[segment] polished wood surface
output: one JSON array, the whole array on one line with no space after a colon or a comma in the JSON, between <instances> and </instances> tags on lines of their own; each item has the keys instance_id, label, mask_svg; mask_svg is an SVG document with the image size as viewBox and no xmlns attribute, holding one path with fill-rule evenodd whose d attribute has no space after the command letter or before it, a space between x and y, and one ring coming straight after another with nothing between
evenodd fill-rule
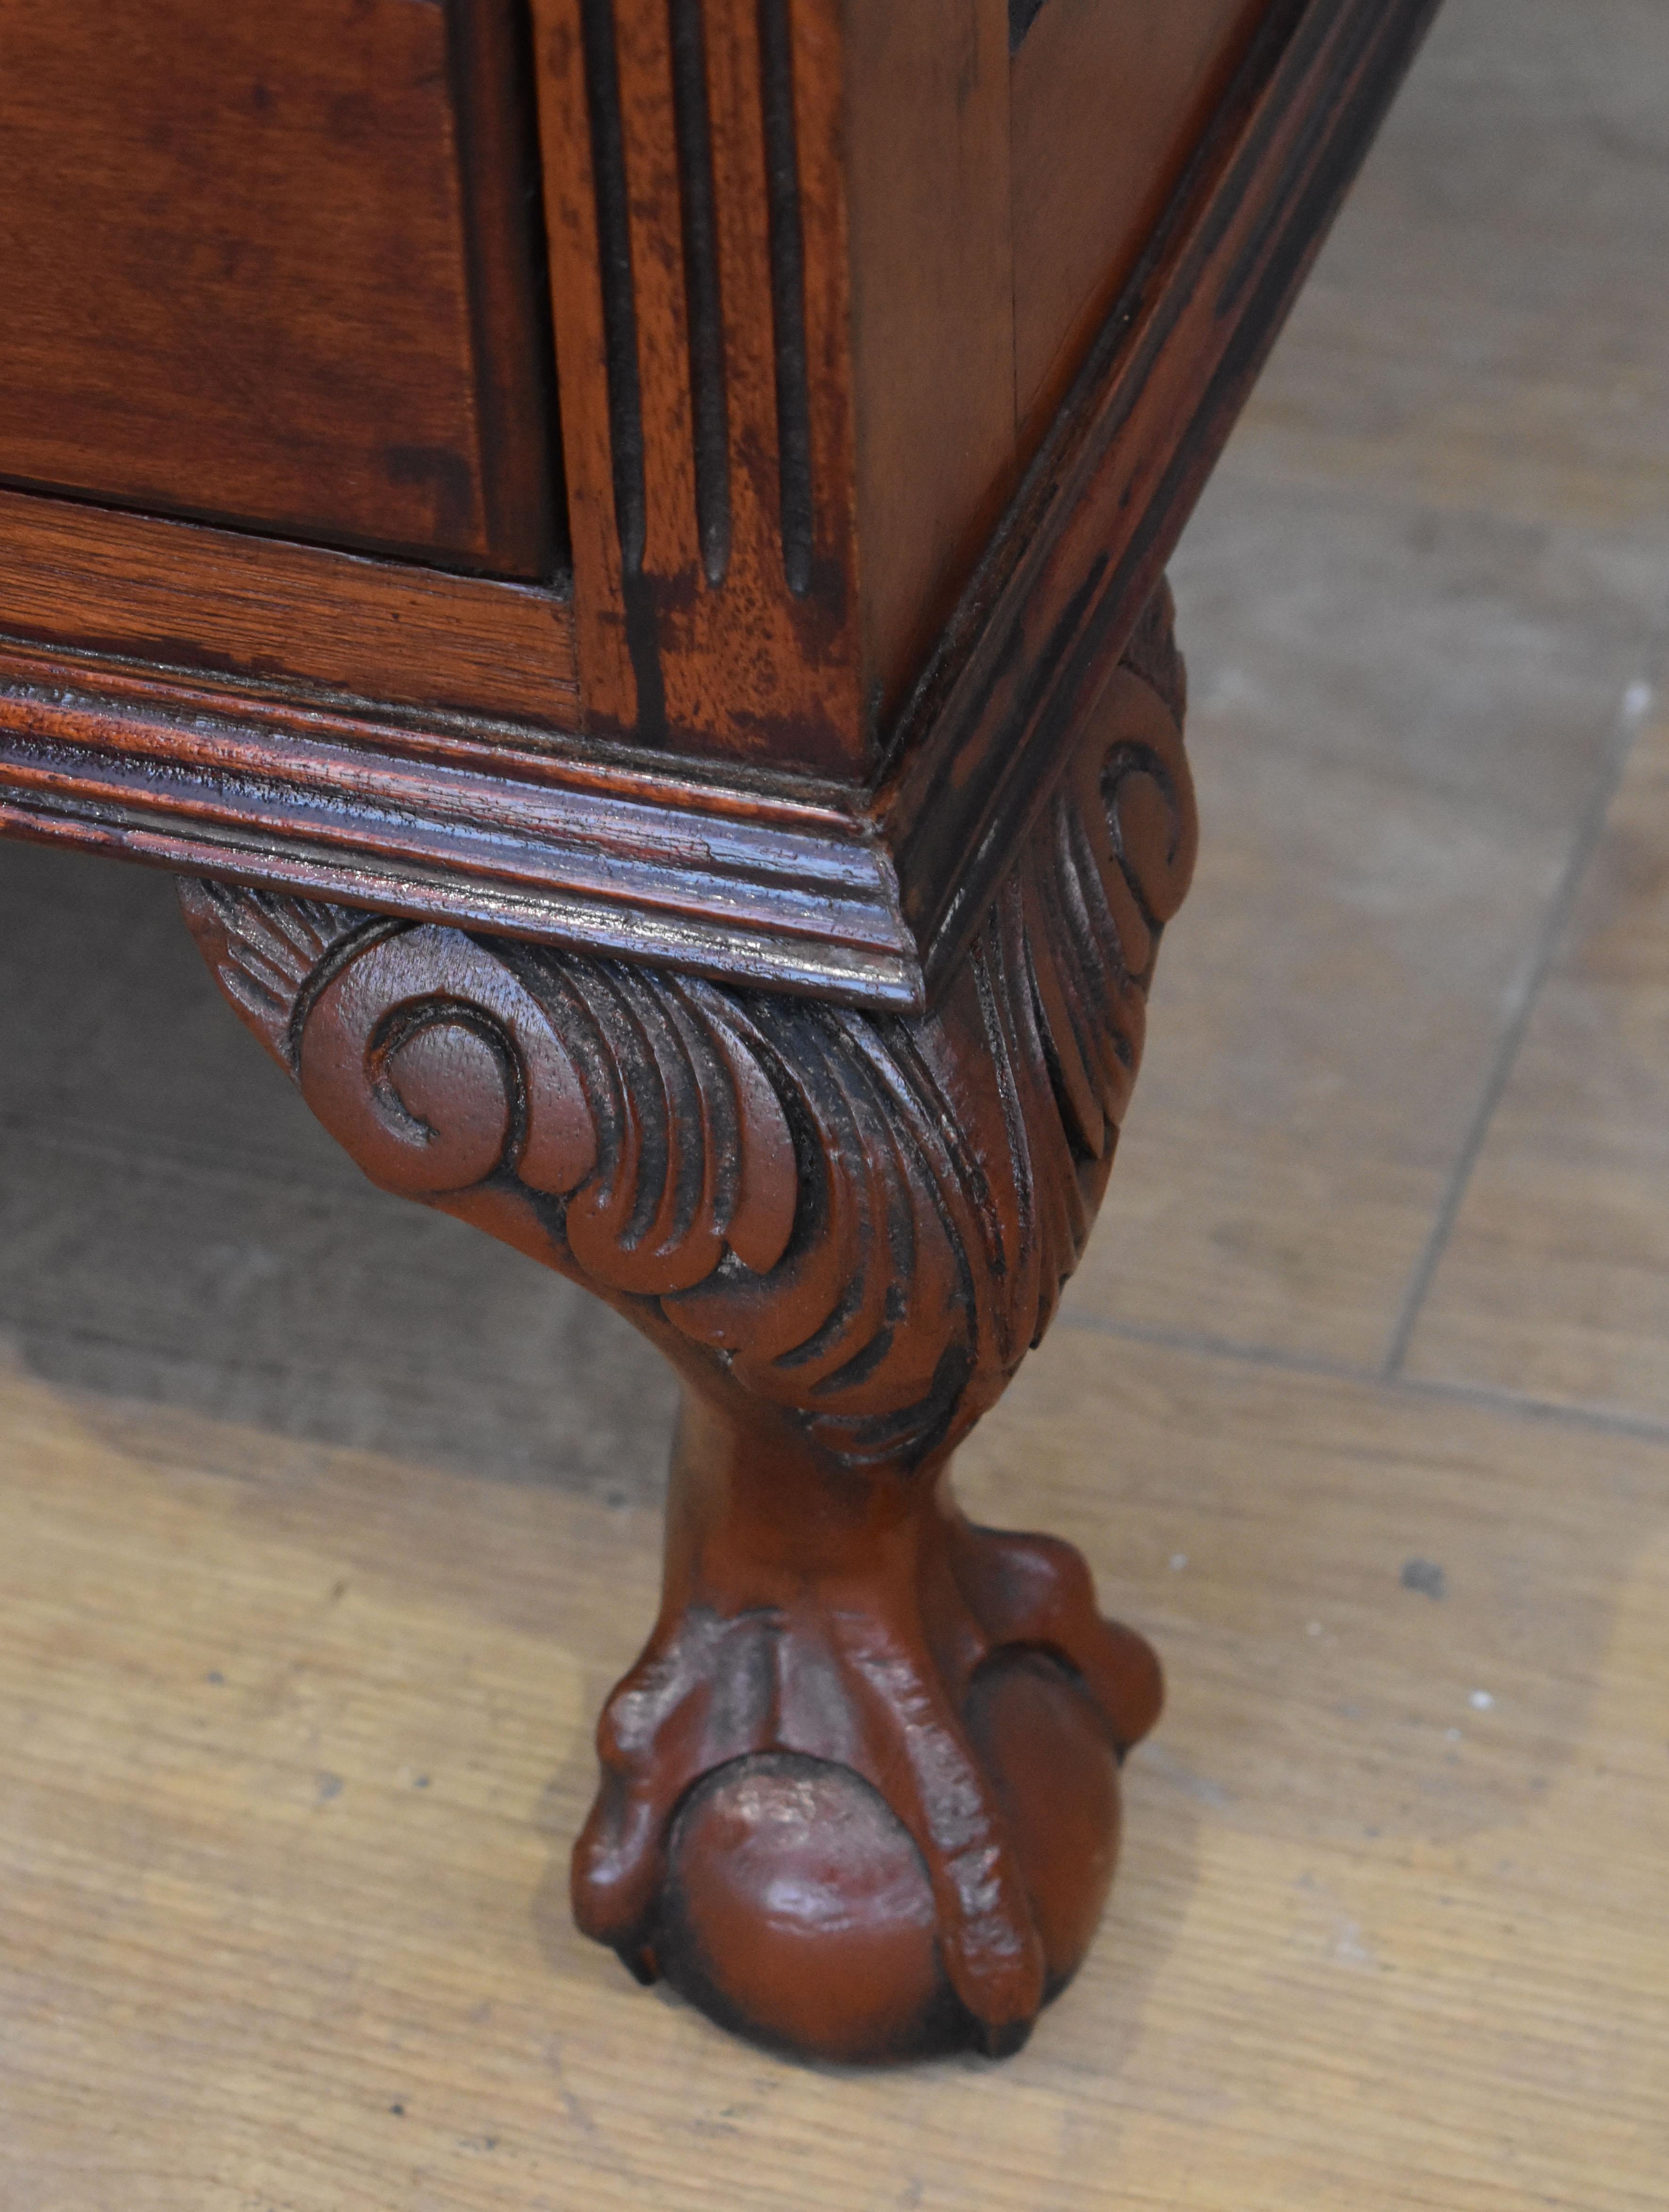
<instances>
[{"instance_id":1,"label":"polished wood surface","mask_svg":"<svg viewBox=\"0 0 1669 2212\"><path fill-rule=\"evenodd\" d=\"M449 573L424 564L371 561L326 547L282 543L148 516L111 518L87 506L0 489L0 543L5 547L4 620L13 644L3 654L15 677L24 665L17 644L39 643L130 662L170 664L168 677L149 677L157 713L191 717L181 692L221 676L243 679L249 690L220 691L222 710L259 715L249 695L292 700L294 724L303 726L309 706L373 698L380 708L513 723L525 742L577 717L579 696L572 608L566 593ZM90 704L123 680L71 666Z\"/></svg>"},{"instance_id":2,"label":"polished wood surface","mask_svg":"<svg viewBox=\"0 0 1669 2212\"><path fill-rule=\"evenodd\" d=\"M77 538L76 567L54 578L46 524L26 527L15 629L87 654L61 697L44 698L9 653L0 591L0 673L24 737L0 749L0 779L17 790L6 826L374 903L386 911L482 920L574 947L650 957L661 885L627 853L595 899L583 833L525 841L530 745L580 752L620 799L673 761L687 763L733 830L710 872L695 859L680 902L709 944L731 926L731 847L746 843L765 794L798 802L813 775L840 822L822 862L838 876L859 840L901 917L902 951L877 965L808 963L803 938L766 933L738 956L756 982L871 1004L925 1003L956 958L1079 735L1432 11L1433 0L1300 0L1266 10L1236 62L1245 18L1198 0L1152 52L1155 142L1193 154L1026 479L991 535L1022 455L1014 416L1012 98L1065 36L1043 10L1011 58L992 0L913 0L909 9L751 0L538 0L531 25L574 563L572 594L552 589L543 647L528 586L471 580L476 599L423 600L422 637L404 647L404 579L326 568L332 608L313 666L288 554L273 591L284 618L270 659L257 663L244 612L259 603L269 544L197 541L177 564L193 588L177 609L156 603L156 520L133 524L139 574ZM338 744L407 757L401 822L314 781L316 715L337 705ZM173 721L197 805L143 746L118 763L121 721L101 712L113 654L152 666L152 732ZM258 796L196 742L197 718L265 727L288 699L296 744ZM502 743L501 794L461 827L454 789L426 769L466 717L471 742ZM1110 84L1131 58L1095 49L1067 74ZM1089 330L1050 340L1063 376ZM1102 276L1117 285L1128 228ZM1061 158L1083 159L1092 117ZM443 647L426 691L431 629Z\"/></svg>"},{"instance_id":3,"label":"polished wood surface","mask_svg":"<svg viewBox=\"0 0 1669 2212\"><path fill-rule=\"evenodd\" d=\"M1209 0L1209 4L1179 7L1171 0L1047 0L1035 14L1014 58L1011 94L1013 399L1019 453L1029 459L1105 317L1146 246L1255 27L1270 11L1265 0Z\"/></svg>"},{"instance_id":4,"label":"polished wood surface","mask_svg":"<svg viewBox=\"0 0 1669 2212\"><path fill-rule=\"evenodd\" d=\"M570 747L508 752L501 738L464 728L392 730L336 708L245 700L234 720L221 693L176 684L164 708L146 677L112 672L98 698L73 690L74 665L45 653L14 657L17 683L0 695L0 740L10 759L0 809L10 834L181 867L211 860L228 875L245 862L252 827L265 834L257 880L538 938L559 912L573 940L702 975L752 981L763 972L805 995L917 1009L923 995L916 945L901 922L890 857L840 793L803 787L750 792L739 815L736 796L652 758L627 774ZM68 787L90 818L66 820L58 809Z\"/></svg>"},{"instance_id":5,"label":"polished wood surface","mask_svg":"<svg viewBox=\"0 0 1669 2212\"><path fill-rule=\"evenodd\" d=\"M967 2046L1011 2053L1082 1964L1111 1875L1119 1828L1115 1765L1154 1723L1162 1696L1157 1661L1138 1635L1100 1619L1088 1570L1069 1546L972 1527L950 1493L950 1457L1048 1328L1099 1208L1140 1060L1158 945L1192 878L1197 831L1181 732L1184 681L1162 588L976 942L937 1009L907 1022L875 1018L186 878L185 917L230 1004L373 1182L485 1230L604 1298L666 1354L686 1394L673 1462L661 1617L599 1723L600 1794L574 1855L575 1917L646 1983L665 1977L725 2024L803 2057L881 2062ZM1034 1741L1084 1766L1088 1794L1063 1790Z\"/></svg>"},{"instance_id":6,"label":"polished wood surface","mask_svg":"<svg viewBox=\"0 0 1669 2212\"><path fill-rule=\"evenodd\" d=\"M208 0L145 0L144 6L86 10L46 0L9 0L0 14L0 124L5 139L4 221L0 229L0 478L108 506L204 517L273 536L400 551L442 563L538 580L551 572L562 538L549 438L549 343L526 220L531 149L519 118L525 80L513 1L291 0L282 9L228 8ZM146 554L106 515L106 553L143 568Z\"/></svg>"},{"instance_id":7,"label":"polished wood surface","mask_svg":"<svg viewBox=\"0 0 1669 2212\"><path fill-rule=\"evenodd\" d=\"M840 10L833 1L725 0L671 11L654 0L535 0L546 183L586 727L607 737L835 775L860 776L865 762L854 537Z\"/></svg>"},{"instance_id":8,"label":"polished wood surface","mask_svg":"<svg viewBox=\"0 0 1669 2212\"><path fill-rule=\"evenodd\" d=\"M347 634L315 653L300 623L251 665L247 622L288 510L204 455L246 538L206 539L202 503L147 483L118 567L149 537L178 622L118 670L39 551L15 612L32 644L88 664L68 694L37 659L8 699L12 829L63 837L68 798L106 848L181 861L185 915L224 994L329 1130L380 1188L441 1207L598 1293L666 1353L683 1385L659 1620L598 1723L601 1788L572 1864L575 1919L645 1983L664 1979L722 2025L805 2060L893 2062L969 2048L1009 2057L1084 1964L1120 1844L1119 1767L1159 1716L1159 1662L1138 1633L1102 1618L1084 1559L1059 1540L979 1528L950 1494L950 1459L1048 1328L1099 1208L1141 1060L1157 947L1192 879L1197 831L1164 561L1431 15L1435 0L1295 0L1228 21L1201 1L1139 75L1156 122L1138 206L1086 204L1076 239L1028 201L1040 295L1017 289L1022 197L1010 106L1023 77L1132 78L1135 38L1092 53L1066 17L983 1L549 0L424 10L367 0L353 25L429 40L418 87L457 213L482 230L452 258L468 307L485 467L467 516L448 472L427 550L471 549L519 574L457 606L453 668L428 672L399 602L366 592L349 553L415 547L315 520L311 578L354 604ZM583 949L532 948L374 910L399 868L454 922L458 775L519 683L534 726L617 800L636 757L723 762L725 812L750 826L805 775L895 872L908 1014L850 961L857 1008L823 1006L724 917L737 984L644 935L646 847ZM250 58L153 17L191 55L181 80L128 86L151 151L191 143L199 185L224 159L191 119L250 74ZM296 82L330 91L332 140L358 147L352 72L306 14L283 21L293 76L254 75L255 113L306 120ZM573 531L571 577L552 573L547 422L536 243L543 206ZM508 752L475 777L498 796L460 848L531 913L561 838L530 870L506 814ZM308 252L279 195L192 234L231 276L276 238ZM1017 494L1021 378L1059 323L1029 438L1051 423ZM504 684L488 638L505 612L550 633ZM413 292L399 254L424 246L422 215L377 245L378 279ZM326 669L398 660L404 686L362 700ZM1059 102L1067 197L1098 116ZM595 866L583 781L519 775L578 804L580 866ZM721 906L737 872L696 845L685 866ZM24 57L37 99L64 58L52 39ZM14 490L24 537L60 512ZM388 210L361 179L349 192L355 224ZM575 696L555 683L557 632L572 643ZM222 586L209 621L196 621L203 569ZM80 510L94 564L110 517ZM246 342L234 297L210 328Z\"/></svg>"},{"instance_id":9,"label":"polished wood surface","mask_svg":"<svg viewBox=\"0 0 1669 2212\"><path fill-rule=\"evenodd\" d=\"M1126 1769L1126 1851L1106 1936L1000 2082L974 2057L895 2079L780 2066L630 1986L567 1922L566 1854L595 1783L589 1722L656 1601L656 1495L671 1393L598 1303L441 1217L373 1192L208 996L161 879L14 846L0 849L7 968L0 1006L0 1321L19 1362L0 1384L5 1524L0 1819L11 1909L0 1926L3 2199L90 2207L485 2205L788 2206L1202 2206L1205 2211L1646 2210L1664 2172L1666 1434L1652 1383L1661 1158L1651 947L1662 874L1656 710L1628 704L1664 659L1666 302L1649 275L1666 198L1663 21L1621 0L1455 0L1181 550L1177 581L1194 644L1191 739L1211 835L1158 978L1153 1035L1102 1222L1053 1334L962 1455L961 1494L983 1521L1054 1528L1086 1553L1107 1604L1163 1648L1171 1703ZM1612 1199L1550 1265L1547 1218L1525 1207L1518 1283L1584 1327L1585 1396L1555 1409L1533 1350L1481 1374L1487 1325L1456 1293L1417 1355L1446 1372L1374 1376L1500 1048L1508 985L1533 963L1593 793L1631 744L1606 836L1585 842L1575 933L1544 985L1562 1074L1528 1032L1511 1143L1540 1112L1550 1194L1603 1161Z\"/></svg>"},{"instance_id":10,"label":"polished wood surface","mask_svg":"<svg viewBox=\"0 0 1669 2212\"><path fill-rule=\"evenodd\" d=\"M1208 477L1344 195L1435 9L1429 0L1347 3L1269 19L1236 77L1149 261L1132 285L1028 476L961 613L913 702L877 807L896 854L906 916L920 944L928 997L967 947L1014 848L1044 805L1080 721L1158 580L1159 566Z\"/></svg>"},{"instance_id":11,"label":"polished wood surface","mask_svg":"<svg viewBox=\"0 0 1669 2212\"><path fill-rule=\"evenodd\" d=\"M173 626L136 656L121 604L87 623L39 544L14 619L83 682L13 647L4 827L179 863L185 915L227 998L372 1181L477 1225L599 1295L665 1352L683 1387L659 1620L598 1723L601 1789L573 1858L574 1917L645 1983L664 1979L725 2027L807 2060L876 2062L1017 2050L1084 1963L1119 1850L1119 1767L1159 1715L1159 1662L1138 1633L1102 1618L1084 1559L1059 1540L979 1528L950 1494L950 1459L1048 1328L1100 1206L1142 1055L1156 951L1192 878L1197 833L1164 560L1202 487L1436 1L1301 0L1226 21L1202 1L1140 76L1156 121L1145 196L1117 222L1103 204L1034 258L1055 295L1019 300L1015 169L1012 76L1132 78L1133 44L1091 54L1053 17L984 1L534 0L525 49L497 0L413 15L368 0L354 23L427 36L431 129L455 70L451 183L499 243L464 259L488 437L508 436L524 520L550 485L537 413L537 206L544 211L574 565L560 580L546 555L451 605L450 667L431 671L387 566L361 576L351 526L288 565L290 609L316 584L353 610L319 651L294 619L263 652L259 595L280 517L255 500L242 541L150 514L131 526L118 569L146 535ZM729 900L793 793L803 845L832 812L841 871L866 845L904 928L904 1006L847 934L842 1008L812 1004L831 979L762 959ZM713 816L749 826L740 866L697 841L683 848L737 980L716 984L712 935L691 959L644 895L674 839L619 822L626 778L684 757L724 763ZM616 802L614 852L637 863L574 948L534 948L376 911L379 893L474 920L484 875L513 927L567 854L542 801L560 791L579 870L598 869L587 798ZM1050 380L1083 362L1016 496L1020 374L1054 321ZM134 112L165 151L203 92L141 83ZM576 775L502 752L506 697ZM283 26L342 103L350 75L303 15ZM1098 118L1061 104L1065 191ZM189 63L220 94L248 61L199 43ZM233 241L253 257L282 215L237 209ZM81 509L84 573L113 523ZM61 513L13 493L26 539ZM353 679L384 655L399 669L367 699ZM537 864L513 812L534 784ZM293 105L257 75L257 113Z\"/></svg>"},{"instance_id":12,"label":"polished wood surface","mask_svg":"<svg viewBox=\"0 0 1669 2212\"><path fill-rule=\"evenodd\" d=\"M931 6L897 7L892 0L865 0L848 12L845 103L850 121L852 304L860 594L871 744L885 737L944 629L1017 480L1014 403L1016 328L1011 78L1004 0L933 0Z\"/></svg>"}]
</instances>

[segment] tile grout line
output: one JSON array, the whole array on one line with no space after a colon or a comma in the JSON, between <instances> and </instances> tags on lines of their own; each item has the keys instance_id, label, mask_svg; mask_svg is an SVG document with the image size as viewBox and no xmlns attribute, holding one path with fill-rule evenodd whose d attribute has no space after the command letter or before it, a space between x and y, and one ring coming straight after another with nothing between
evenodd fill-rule
<instances>
[{"instance_id":1,"label":"tile grout line","mask_svg":"<svg viewBox=\"0 0 1669 2212\"><path fill-rule=\"evenodd\" d=\"M1495 1115L1519 1058L1532 1016L1564 937L1584 875L1598 846L1626 765L1659 693L1654 683L1640 678L1628 686L1619 703L1601 761L1574 834L1563 868L1527 957L1505 994L1508 1018L1463 1140L1440 1198L1430 1229L1406 1284L1380 1376L1387 1382L1400 1381L1416 1328L1450 1239Z\"/></svg>"},{"instance_id":2,"label":"tile grout line","mask_svg":"<svg viewBox=\"0 0 1669 2212\"><path fill-rule=\"evenodd\" d=\"M1172 1328L1069 1310L1059 1314L1059 1328L1108 1335L1121 1340L1284 1371L1358 1383L1378 1383L1384 1379L1373 1369L1322 1355L1289 1351L1249 1340L1227 1338L1204 1332Z\"/></svg>"},{"instance_id":3,"label":"tile grout line","mask_svg":"<svg viewBox=\"0 0 1669 2212\"><path fill-rule=\"evenodd\" d=\"M1669 1421L1648 1415L1543 1399L1495 1385L1401 1375L1391 1379L1386 1386L1394 1393L1419 1400L1434 1399L1602 1433L1669 1445Z\"/></svg>"},{"instance_id":4,"label":"tile grout line","mask_svg":"<svg viewBox=\"0 0 1669 2212\"><path fill-rule=\"evenodd\" d=\"M1059 1327L1200 1357L1228 1360L1268 1371L1344 1382L1419 1401L1437 1400L1654 1443L1669 1444L1669 1421L1647 1415L1539 1398L1494 1385L1386 1373L1384 1370L1262 1344L1120 1321L1096 1315L1063 1312Z\"/></svg>"}]
</instances>

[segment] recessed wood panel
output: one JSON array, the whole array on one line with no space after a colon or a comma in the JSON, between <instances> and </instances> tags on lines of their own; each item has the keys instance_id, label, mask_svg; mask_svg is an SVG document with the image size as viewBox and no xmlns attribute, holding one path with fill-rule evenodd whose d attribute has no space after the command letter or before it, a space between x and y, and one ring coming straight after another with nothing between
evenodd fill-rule
<instances>
[{"instance_id":1,"label":"recessed wood panel","mask_svg":"<svg viewBox=\"0 0 1669 2212\"><path fill-rule=\"evenodd\" d=\"M1011 90L1017 409L1023 456L1037 443L1164 210L1235 64L1271 0L1043 0L1011 13L1017 35Z\"/></svg>"},{"instance_id":2,"label":"recessed wood panel","mask_svg":"<svg viewBox=\"0 0 1669 2212\"><path fill-rule=\"evenodd\" d=\"M0 82L3 82L3 218L0 237L0 480L148 511L204 517L286 537L366 548L531 579L549 572L554 554L548 333L528 214L532 158L517 0L286 0L282 8L205 0L134 0L98 7L60 0L0 0Z\"/></svg>"}]
</instances>

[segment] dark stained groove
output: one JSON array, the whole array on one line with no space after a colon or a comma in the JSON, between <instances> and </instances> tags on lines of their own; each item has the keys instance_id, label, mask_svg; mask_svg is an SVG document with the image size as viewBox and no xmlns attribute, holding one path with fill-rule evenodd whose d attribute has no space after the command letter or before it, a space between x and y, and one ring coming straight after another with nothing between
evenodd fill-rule
<instances>
[{"instance_id":1,"label":"dark stained groove","mask_svg":"<svg viewBox=\"0 0 1669 2212\"><path fill-rule=\"evenodd\" d=\"M666 742L667 730L665 673L660 659L658 610L654 579L640 568L628 568L622 577L626 644L634 680L636 697L635 737L643 744L659 746Z\"/></svg>"},{"instance_id":2,"label":"dark stained groove","mask_svg":"<svg viewBox=\"0 0 1669 2212\"><path fill-rule=\"evenodd\" d=\"M703 571L709 586L717 587L725 580L731 550L730 460L723 323L702 0L669 0L671 46L685 274L697 525Z\"/></svg>"},{"instance_id":3,"label":"dark stained groove","mask_svg":"<svg viewBox=\"0 0 1669 2212\"><path fill-rule=\"evenodd\" d=\"M1045 0L1009 0L1009 47L1011 54L1017 51L1045 4Z\"/></svg>"},{"instance_id":4,"label":"dark stained groove","mask_svg":"<svg viewBox=\"0 0 1669 2212\"><path fill-rule=\"evenodd\" d=\"M580 9L587 100L592 136L616 512L624 574L629 579L641 574L646 553L646 520L644 443L629 227L629 208L612 0L581 0Z\"/></svg>"},{"instance_id":5,"label":"dark stained groove","mask_svg":"<svg viewBox=\"0 0 1669 2212\"><path fill-rule=\"evenodd\" d=\"M758 0L762 113L766 159L780 466L781 539L786 577L790 591L801 596L810 589L815 535L805 319L804 263L794 106L793 64L788 0Z\"/></svg>"},{"instance_id":6,"label":"dark stained groove","mask_svg":"<svg viewBox=\"0 0 1669 2212\"><path fill-rule=\"evenodd\" d=\"M516 546L531 579L547 580L571 560L565 533L567 500L561 465L547 242L540 178L532 22L528 0L455 0L446 11L448 65L458 148L458 176L469 250L466 261L483 468L483 502L490 544L495 551Z\"/></svg>"},{"instance_id":7,"label":"dark stained groove","mask_svg":"<svg viewBox=\"0 0 1669 2212\"><path fill-rule=\"evenodd\" d=\"M524 256L531 267L531 309L541 380L541 403L547 429L546 471L550 503L551 574L572 576L572 550L567 533L568 501L565 460L561 444L553 306L550 293L550 253L546 217L536 88L539 82L533 21L530 0L518 0L511 16L512 74L515 94L517 143L522 149Z\"/></svg>"}]
</instances>

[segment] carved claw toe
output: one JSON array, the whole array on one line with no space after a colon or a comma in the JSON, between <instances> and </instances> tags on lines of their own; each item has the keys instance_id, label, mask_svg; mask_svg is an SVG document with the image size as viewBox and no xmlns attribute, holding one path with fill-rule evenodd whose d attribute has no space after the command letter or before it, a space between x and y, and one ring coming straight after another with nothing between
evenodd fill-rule
<instances>
[{"instance_id":1,"label":"carved claw toe","mask_svg":"<svg viewBox=\"0 0 1669 2212\"><path fill-rule=\"evenodd\" d=\"M1051 1536L987 1529L959 1520L954 1530L953 1562L959 1585L992 1645L1029 1646L1054 1653L1078 1677L1111 1730L1120 1759L1152 1729L1163 1706L1163 1679L1156 1656L1143 1637L1099 1613L1089 1566L1072 1546Z\"/></svg>"}]
</instances>

